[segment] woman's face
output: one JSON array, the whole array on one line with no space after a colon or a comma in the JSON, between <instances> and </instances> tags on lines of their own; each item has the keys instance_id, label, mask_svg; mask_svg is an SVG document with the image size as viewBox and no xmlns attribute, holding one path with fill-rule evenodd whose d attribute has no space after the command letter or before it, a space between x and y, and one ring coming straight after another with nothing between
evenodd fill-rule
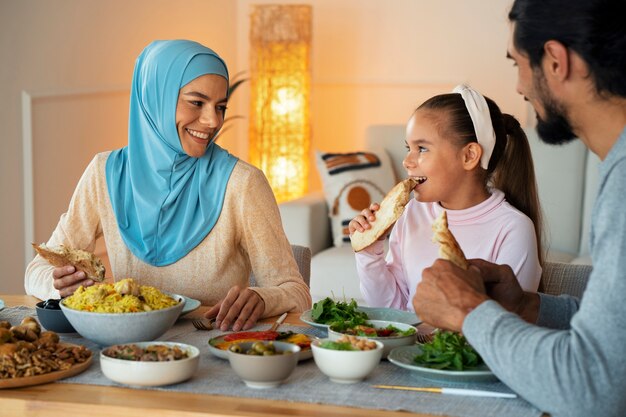
<instances>
[{"instance_id":1,"label":"woman's face","mask_svg":"<svg viewBox=\"0 0 626 417\"><path fill-rule=\"evenodd\" d=\"M224 77L214 74L206 74L191 81L180 89L176 111L176 125L182 148L187 155L197 158L203 156L211 140L223 125L227 101L228 82Z\"/></svg>"},{"instance_id":2,"label":"woman's face","mask_svg":"<svg viewBox=\"0 0 626 417\"><path fill-rule=\"evenodd\" d=\"M413 177L424 181L417 185L414 190L415 199L422 202L441 202L444 207L453 208L457 205L458 190L466 176L466 172L463 166L463 150L455 146L451 138L442 137L439 131L445 131L445 129L438 129L438 125L443 125L447 122L445 112L434 110L417 110L407 124L406 140L408 152L403 162L409 177Z\"/></svg>"}]
</instances>

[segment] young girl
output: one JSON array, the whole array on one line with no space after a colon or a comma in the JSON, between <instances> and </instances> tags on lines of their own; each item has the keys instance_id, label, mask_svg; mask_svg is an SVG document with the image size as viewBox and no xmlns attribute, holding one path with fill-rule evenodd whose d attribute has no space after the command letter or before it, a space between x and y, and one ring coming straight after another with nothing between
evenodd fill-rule
<instances>
[{"instance_id":1,"label":"young girl","mask_svg":"<svg viewBox=\"0 0 626 417\"><path fill-rule=\"evenodd\" d=\"M541 217L531 152L527 138L520 125L513 116L502 113L494 101L463 85L455 88L453 93L435 96L425 102L414 112L407 125L406 141L408 153L403 162L407 174L421 182L413 189L415 198L408 203L404 212L392 229L388 252L385 259L383 238L355 255L362 293L369 306L389 307L412 310L412 299L423 269L432 265L438 257L438 245L432 242L432 223L443 210L447 211L449 226L468 259L479 258L511 267L525 290L536 291L541 277ZM374 204L349 222L350 233L358 233L370 228L380 205Z\"/></svg>"}]
</instances>

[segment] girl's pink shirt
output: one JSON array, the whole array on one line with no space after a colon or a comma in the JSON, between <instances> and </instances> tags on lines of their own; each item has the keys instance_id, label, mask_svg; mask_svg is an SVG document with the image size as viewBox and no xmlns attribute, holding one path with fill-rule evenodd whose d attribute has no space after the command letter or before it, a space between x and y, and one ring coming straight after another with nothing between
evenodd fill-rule
<instances>
[{"instance_id":1,"label":"girl's pink shirt","mask_svg":"<svg viewBox=\"0 0 626 417\"><path fill-rule=\"evenodd\" d=\"M433 243L431 225L444 209L437 203L421 203L414 199L408 203L403 214L395 225L390 236L388 254L384 257L384 244L381 240L356 254L356 262L362 295L369 306L386 307L408 310L413 310L412 299L417 285L420 281L423 269L432 265L438 257L438 244ZM507 202L502 191L494 189L488 199L473 207L461 210L447 210L449 227L468 259L479 258L495 263L510 265L524 290L537 292L542 270L539 262L534 225L528 217Z\"/></svg>"}]
</instances>

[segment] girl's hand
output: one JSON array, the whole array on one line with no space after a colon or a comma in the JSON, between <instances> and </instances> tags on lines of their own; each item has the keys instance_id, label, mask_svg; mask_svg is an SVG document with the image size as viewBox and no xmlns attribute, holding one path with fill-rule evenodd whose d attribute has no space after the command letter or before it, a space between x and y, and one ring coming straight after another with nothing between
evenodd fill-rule
<instances>
[{"instance_id":1,"label":"girl's hand","mask_svg":"<svg viewBox=\"0 0 626 417\"><path fill-rule=\"evenodd\" d=\"M252 328L261 317L265 309L264 300L254 291L247 287L242 289L238 286L233 286L224 299L216 304L205 313L205 318L216 318L215 327L225 331L232 327L232 331L247 330Z\"/></svg>"},{"instance_id":2,"label":"girl's hand","mask_svg":"<svg viewBox=\"0 0 626 417\"><path fill-rule=\"evenodd\" d=\"M370 223L375 221L376 217L375 212L380 209L379 203L372 203L369 208L362 210L362 212L349 222L349 234L352 235L355 231L362 232L372 227Z\"/></svg>"},{"instance_id":3,"label":"girl's hand","mask_svg":"<svg viewBox=\"0 0 626 417\"><path fill-rule=\"evenodd\" d=\"M76 270L75 266L71 266L57 267L53 269L53 285L55 289L59 290L61 297L66 297L72 295L79 286L87 287L93 285L94 281L87 278L85 272Z\"/></svg>"}]
</instances>

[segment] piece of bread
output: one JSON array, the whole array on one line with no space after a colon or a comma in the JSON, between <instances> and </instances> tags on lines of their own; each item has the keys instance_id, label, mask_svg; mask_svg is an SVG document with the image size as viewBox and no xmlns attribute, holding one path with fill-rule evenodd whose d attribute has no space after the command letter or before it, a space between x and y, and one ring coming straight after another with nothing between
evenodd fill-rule
<instances>
[{"instance_id":1,"label":"piece of bread","mask_svg":"<svg viewBox=\"0 0 626 417\"><path fill-rule=\"evenodd\" d=\"M56 248L49 248L43 243L39 245L31 243L36 252L54 266L57 267L72 265L78 270L84 271L88 278L101 283L105 277L105 268L101 260L91 253L83 250L69 248L63 245Z\"/></svg>"},{"instance_id":2,"label":"piece of bread","mask_svg":"<svg viewBox=\"0 0 626 417\"><path fill-rule=\"evenodd\" d=\"M380 209L375 212L376 220L371 223L371 228L361 232L355 231L351 236L351 244L353 248L357 252L369 246L382 236L386 232L388 228L394 224L401 215L410 198L410 193L417 184L419 182L411 177L395 185L384 198L380 204Z\"/></svg>"},{"instance_id":3,"label":"piece of bread","mask_svg":"<svg viewBox=\"0 0 626 417\"><path fill-rule=\"evenodd\" d=\"M445 209L432 225L433 235L433 242L440 244L439 251L439 257L450 261L461 268L466 270L469 268L469 264L463 252L455 238L448 228L447 214Z\"/></svg>"}]
</instances>

